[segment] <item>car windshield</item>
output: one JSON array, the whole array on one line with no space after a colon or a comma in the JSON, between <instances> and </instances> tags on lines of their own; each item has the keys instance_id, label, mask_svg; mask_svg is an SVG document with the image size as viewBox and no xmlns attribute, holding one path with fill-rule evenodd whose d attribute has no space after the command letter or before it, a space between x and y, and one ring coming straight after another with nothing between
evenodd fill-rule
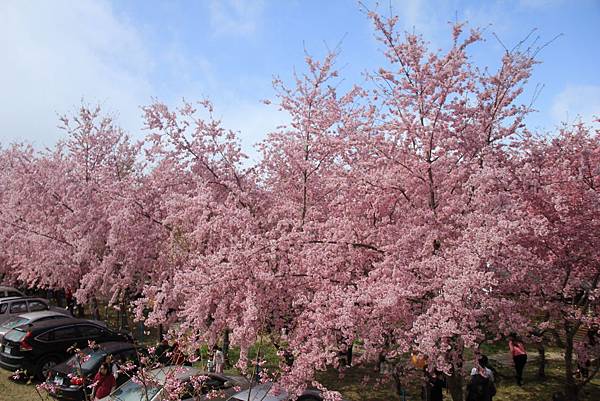
<instances>
[{"instance_id":1,"label":"car windshield","mask_svg":"<svg viewBox=\"0 0 600 401\"><path fill-rule=\"evenodd\" d=\"M91 371L100 364L107 354L105 351L88 349L82 350L82 354L72 356L66 363L73 371L77 371L80 369L85 372Z\"/></svg>"},{"instance_id":2,"label":"car windshield","mask_svg":"<svg viewBox=\"0 0 600 401\"><path fill-rule=\"evenodd\" d=\"M159 392L160 388L153 386L149 386L145 387L140 384L134 382L130 380L122 386L114 391L110 396L110 400L117 401L140 401L151 400Z\"/></svg>"},{"instance_id":3,"label":"car windshield","mask_svg":"<svg viewBox=\"0 0 600 401\"><path fill-rule=\"evenodd\" d=\"M20 330L14 329L13 329L6 334L4 338L7 340L14 342L19 342L25 337L26 333L26 332Z\"/></svg>"},{"instance_id":4,"label":"car windshield","mask_svg":"<svg viewBox=\"0 0 600 401\"><path fill-rule=\"evenodd\" d=\"M16 317L7 321L0 326L3 328L12 329L12 328L29 323L30 320L26 318L22 317Z\"/></svg>"}]
</instances>

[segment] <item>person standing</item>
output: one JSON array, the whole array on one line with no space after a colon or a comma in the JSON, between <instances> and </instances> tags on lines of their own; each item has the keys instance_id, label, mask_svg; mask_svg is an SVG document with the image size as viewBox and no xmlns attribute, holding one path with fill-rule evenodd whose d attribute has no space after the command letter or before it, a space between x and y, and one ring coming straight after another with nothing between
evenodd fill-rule
<instances>
[{"instance_id":1,"label":"person standing","mask_svg":"<svg viewBox=\"0 0 600 401\"><path fill-rule=\"evenodd\" d=\"M476 366L473 367L471 371L471 376L478 374L478 370L480 366L482 368L485 370L486 374L494 384L495 378L493 369L490 367L488 357L485 355L480 355L480 356L476 362Z\"/></svg>"},{"instance_id":2,"label":"person standing","mask_svg":"<svg viewBox=\"0 0 600 401\"><path fill-rule=\"evenodd\" d=\"M109 368L109 372L114 376L115 380L115 382L118 378L119 373L119 369L118 365L114 362L112 354L108 354L105 358L104 362Z\"/></svg>"},{"instance_id":3,"label":"person standing","mask_svg":"<svg viewBox=\"0 0 600 401\"><path fill-rule=\"evenodd\" d=\"M207 365L207 370L209 373L213 373L215 372L214 359L214 346L212 350L209 349L209 353L208 355L207 362L206 367Z\"/></svg>"},{"instance_id":4,"label":"person standing","mask_svg":"<svg viewBox=\"0 0 600 401\"><path fill-rule=\"evenodd\" d=\"M446 386L445 376L443 372L436 370L429 375L429 382L428 384L430 388L429 391L431 401L443 401L443 390Z\"/></svg>"},{"instance_id":5,"label":"person standing","mask_svg":"<svg viewBox=\"0 0 600 401\"><path fill-rule=\"evenodd\" d=\"M110 370L109 366L105 363L102 363L98 372L94 377L92 399L95 400L99 400L107 396L112 392L116 385L116 382L114 377Z\"/></svg>"},{"instance_id":6,"label":"person standing","mask_svg":"<svg viewBox=\"0 0 600 401\"><path fill-rule=\"evenodd\" d=\"M72 291L70 287L66 289L65 294L66 305L68 310L72 317L73 315L74 317L74 300Z\"/></svg>"},{"instance_id":7,"label":"person standing","mask_svg":"<svg viewBox=\"0 0 600 401\"><path fill-rule=\"evenodd\" d=\"M213 360L216 374L217 373L223 373L224 371L224 366L225 362L223 353L219 347L215 345L214 350L214 355Z\"/></svg>"},{"instance_id":8,"label":"person standing","mask_svg":"<svg viewBox=\"0 0 600 401\"><path fill-rule=\"evenodd\" d=\"M514 362L516 373L516 377L517 385L522 386L523 382L523 372L525 365L527 361L527 355L524 344L517 335L513 333L510 336L508 345Z\"/></svg>"},{"instance_id":9,"label":"person standing","mask_svg":"<svg viewBox=\"0 0 600 401\"><path fill-rule=\"evenodd\" d=\"M477 369L476 374L471 376L471 380L467 387L467 401L491 401L493 396L495 393L495 387L493 382L488 374L488 370L481 366L477 366L476 369Z\"/></svg>"}]
</instances>

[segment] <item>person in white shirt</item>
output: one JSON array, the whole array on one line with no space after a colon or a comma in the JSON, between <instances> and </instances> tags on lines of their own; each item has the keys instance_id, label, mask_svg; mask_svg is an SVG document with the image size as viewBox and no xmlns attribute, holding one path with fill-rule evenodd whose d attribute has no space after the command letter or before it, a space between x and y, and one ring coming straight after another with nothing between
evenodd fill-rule
<instances>
[{"instance_id":1,"label":"person in white shirt","mask_svg":"<svg viewBox=\"0 0 600 401\"><path fill-rule=\"evenodd\" d=\"M224 355L220 348L219 347L215 345L214 348L214 354L213 358L214 368L216 373L223 373L224 369L225 362Z\"/></svg>"}]
</instances>

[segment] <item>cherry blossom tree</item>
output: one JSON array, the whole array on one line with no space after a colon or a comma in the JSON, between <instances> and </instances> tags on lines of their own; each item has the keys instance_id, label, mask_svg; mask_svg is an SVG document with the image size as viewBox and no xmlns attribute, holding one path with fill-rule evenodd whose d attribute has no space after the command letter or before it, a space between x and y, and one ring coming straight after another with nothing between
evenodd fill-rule
<instances>
[{"instance_id":1,"label":"cherry blossom tree","mask_svg":"<svg viewBox=\"0 0 600 401\"><path fill-rule=\"evenodd\" d=\"M75 295L83 303L90 297L90 293L106 294L104 288L120 278L102 265L115 261L109 257L111 253L108 238L111 226L109 219L112 213L113 201L120 193L127 192L128 179L135 169L137 148L129 143L127 135L113 123L112 119L101 115L100 109L83 106L73 118L62 117L62 127L68 134L68 138L45 152L36 153L30 147L14 146L4 154L10 168L3 174L2 188L11 195L5 199L2 218L12 274L18 280L30 286L80 289ZM106 279L99 282L97 276Z\"/></svg>"},{"instance_id":2,"label":"cherry blossom tree","mask_svg":"<svg viewBox=\"0 0 600 401\"><path fill-rule=\"evenodd\" d=\"M381 252L381 259L371 266L358 291L366 305L357 320L364 322L364 331L358 335L364 340L368 355L382 354L388 358L416 349L429 357L429 369L437 368L451 375L449 382L453 399L462 399L462 378L463 352L465 348L476 349L494 327L488 323L501 317L499 330L503 331L522 323L510 310L515 301L503 296L504 288L498 271L510 271L511 267L503 263L502 250L509 247L510 231L517 223L513 218L512 194L506 191L506 171L510 169L506 154L506 142L520 133L523 119L530 108L518 104L518 98L534 64L532 50L518 48L505 54L496 73L478 69L469 58L468 48L480 41L479 31L473 31L465 36L462 25L454 25L451 48L446 52L429 52L423 39L416 35L397 33L396 18L384 19L376 14L370 14L391 66L381 69L372 77L377 86L370 99L379 108L373 129L355 131L347 140L354 145L348 148L349 178L352 182L355 215L347 218L354 220L360 234L372 246Z\"/></svg>"},{"instance_id":3,"label":"cherry blossom tree","mask_svg":"<svg viewBox=\"0 0 600 401\"><path fill-rule=\"evenodd\" d=\"M372 76L377 88L370 92L355 87L340 95L332 55L319 62L307 59L308 70L290 89L277 79L279 106L290 114L290 124L271 134L262 145L264 159L247 188L229 152L236 146L208 146L197 138L208 138L214 145L215 132L224 135L215 123L185 122L191 110L185 107L179 115L155 104L150 125L172 139L172 149L183 150L183 176L192 171L199 193L184 196L169 221L181 236L172 238L182 262L167 281L147 287L148 300L163 299L162 306L152 315L155 320L166 319L171 308L183 321L183 328L213 342L224 329L232 329L234 341L242 347L242 355L261 335L270 335L294 361L283 367L282 383L296 389L311 381L316 371L338 363L338 354L359 337L366 347L363 361L394 358L415 349L429 356L429 369L440 369L451 375L453 399L461 399L464 348L476 349L486 338L526 325L526 318L514 313L513 280L502 279L513 271L505 255L518 220L506 144L522 131L522 121L529 108L516 102L534 64L532 50L518 48L505 54L496 73L476 68L466 50L481 39L477 30L463 36L463 25L454 26L451 48L446 52L428 52L426 43L419 36L397 33L396 20L370 14L391 63ZM183 135L193 125L199 126L191 140ZM285 330L283 342L277 335Z\"/></svg>"},{"instance_id":4,"label":"cherry blossom tree","mask_svg":"<svg viewBox=\"0 0 600 401\"><path fill-rule=\"evenodd\" d=\"M234 302L235 283L226 277L240 256L237 251L246 235L259 230L259 220L255 218L257 192L252 170L241 168L241 162L245 157L241 152L235 133L225 130L212 116L212 105L208 102L200 102L198 111L192 104L186 103L179 110L171 111L163 104L157 103L145 108L147 127L150 131L147 156L153 168L148 180L148 188L157 194L152 206L151 220L163 230L163 239L156 252L155 270L159 276L145 288L145 299L140 302L139 314L146 307L152 308L148 323L166 323L178 318L177 312L186 316L185 323L195 333L204 329L207 325L212 328L206 338L211 338L212 344L228 328L226 320L216 319L215 314L226 316L228 303L220 304L219 299L226 296L225 289L229 286L227 296Z\"/></svg>"},{"instance_id":5,"label":"cherry blossom tree","mask_svg":"<svg viewBox=\"0 0 600 401\"><path fill-rule=\"evenodd\" d=\"M582 389L598 371L598 356L600 352L596 339L599 321L598 285L600 277L598 232L600 147L599 130L583 123L572 126L564 125L555 136L545 137L527 136L520 149L519 166L515 171L520 183L520 194L528 218L521 226L526 228L514 243L522 250L517 260L521 266L518 278L524 282L523 303L533 308L531 327L551 333L555 343L565 348L565 393L569 399L578 400ZM586 367L586 363L594 360L595 364Z\"/></svg>"}]
</instances>

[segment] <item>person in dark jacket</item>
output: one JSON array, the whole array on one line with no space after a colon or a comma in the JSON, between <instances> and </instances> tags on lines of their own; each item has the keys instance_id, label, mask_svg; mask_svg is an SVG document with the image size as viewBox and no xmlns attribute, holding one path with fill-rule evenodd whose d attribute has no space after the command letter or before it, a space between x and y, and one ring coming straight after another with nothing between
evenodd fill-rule
<instances>
[{"instance_id":1,"label":"person in dark jacket","mask_svg":"<svg viewBox=\"0 0 600 401\"><path fill-rule=\"evenodd\" d=\"M491 401L493 396L495 393L495 388L494 384L489 375L487 370L483 367L479 366L477 368L477 374L471 376L471 380L467 387L467 401Z\"/></svg>"},{"instance_id":2,"label":"person in dark jacket","mask_svg":"<svg viewBox=\"0 0 600 401\"><path fill-rule=\"evenodd\" d=\"M430 401L443 401L443 390L446 386L445 376L444 373L436 370L429 375Z\"/></svg>"}]
</instances>

